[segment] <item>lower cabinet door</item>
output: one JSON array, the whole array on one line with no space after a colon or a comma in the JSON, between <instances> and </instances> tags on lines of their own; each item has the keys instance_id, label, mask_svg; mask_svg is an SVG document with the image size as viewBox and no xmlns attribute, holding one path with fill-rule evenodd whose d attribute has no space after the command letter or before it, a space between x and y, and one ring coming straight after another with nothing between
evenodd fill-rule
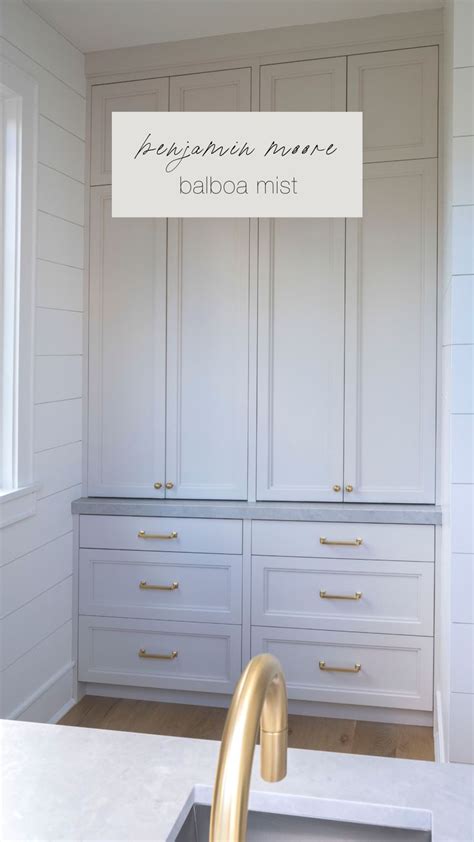
<instances>
[{"instance_id":1,"label":"lower cabinet door","mask_svg":"<svg viewBox=\"0 0 474 842\"><path fill-rule=\"evenodd\" d=\"M366 164L364 168L364 218L347 220L346 247L345 416L344 429L344 499L353 503L435 503L437 311L437 159L394 161L385 162Z\"/></svg>"},{"instance_id":2,"label":"lower cabinet door","mask_svg":"<svg viewBox=\"0 0 474 842\"><path fill-rule=\"evenodd\" d=\"M421 710L432 710L433 638L392 635L369 634L252 627L252 656L267 651L280 659L286 678L289 698L303 700Z\"/></svg>"},{"instance_id":3,"label":"lower cabinet door","mask_svg":"<svg viewBox=\"0 0 474 842\"><path fill-rule=\"evenodd\" d=\"M345 225L343 219L285 219L259 220L257 478L257 500L338 502L342 499L343 474L344 290Z\"/></svg>"},{"instance_id":4,"label":"lower cabinet door","mask_svg":"<svg viewBox=\"0 0 474 842\"><path fill-rule=\"evenodd\" d=\"M169 689L232 693L241 670L241 627L232 625L170 622L81 616L79 623L79 680L83 681Z\"/></svg>"},{"instance_id":5,"label":"lower cabinet door","mask_svg":"<svg viewBox=\"0 0 474 842\"><path fill-rule=\"evenodd\" d=\"M88 494L101 496L164 498L165 466L166 298L167 219L112 217L111 188L100 186L91 188L88 404ZM117 109L125 105L116 101Z\"/></svg>"}]
</instances>

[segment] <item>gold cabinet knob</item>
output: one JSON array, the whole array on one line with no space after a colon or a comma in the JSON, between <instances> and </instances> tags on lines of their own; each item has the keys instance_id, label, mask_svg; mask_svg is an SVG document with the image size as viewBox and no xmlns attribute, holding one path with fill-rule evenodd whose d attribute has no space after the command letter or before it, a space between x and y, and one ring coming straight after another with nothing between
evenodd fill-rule
<instances>
[{"instance_id":1,"label":"gold cabinet knob","mask_svg":"<svg viewBox=\"0 0 474 842\"><path fill-rule=\"evenodd\" d=\"M162 487L162 483L160 482L155 482L154 484L154 488L157 490L161 489Z\"/></svg>"},{"instance_id":2,"label":"gold cabinet knob","mask_svg":"<svg viewBox=\"0 0 474 842\"><path fill-rule=\"evenodd\" d=\"M172 482L166 482L165 485L166 489L172 489L174 487L174 483Z\"/></svg>"},{"instance_id":3,"label":"gold cabinet knob","mask_svg":"<svg viewBox=\"0 0 474 842\"><path fill-rule=\"evenodd\" d=\"M333 491L337 493L341 491L341 486L337 484L336 484L334 485L333 486Z\"/></svg>"},{"instance_id":4,"label":"gold cabinet knob","mask_svg":"<svg viewBox=\"0 0 474 842\"><path fill-rule=\"evenodd\" d=\"M345 486L345 488L346 492L350 492L349 493L353 491L353 486L349 484Z\"/></svg>"}]
</instances>

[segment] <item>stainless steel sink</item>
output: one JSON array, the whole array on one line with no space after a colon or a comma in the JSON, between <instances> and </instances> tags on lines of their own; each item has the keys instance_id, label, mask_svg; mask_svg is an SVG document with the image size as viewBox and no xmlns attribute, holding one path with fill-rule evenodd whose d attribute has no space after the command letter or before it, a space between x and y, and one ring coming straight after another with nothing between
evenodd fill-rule
<instances>
[{"instance_id":1,"label":"stainless steel sink","mask_svg":"<svg viewBox=\"0 0 474 842\"><path fill-rule=\"evenodd\" d=\"M431 842L431 832L427 831L392 828L380 826L333 821L302 817L250 811L248 817L248 825L247 838L248 842L274 842L278 840L285 842L299 842L306 840L317 840L317 842ZM208 842L210 821L210 806L194 804L176 838L175 842Z\"/></svg>"}]
</instances>

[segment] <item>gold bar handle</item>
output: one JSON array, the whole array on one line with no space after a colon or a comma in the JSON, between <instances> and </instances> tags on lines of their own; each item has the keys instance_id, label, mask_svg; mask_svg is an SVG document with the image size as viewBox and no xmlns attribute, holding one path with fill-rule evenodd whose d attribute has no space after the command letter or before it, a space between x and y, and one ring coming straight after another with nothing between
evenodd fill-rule
<instances>
[{"instance_id":1,"label":"gold bar handle","mask_svg":"<svg viewBox=\"0 0 474 842\"><path fill-rule=\"evenodd\" d=\"M345 668L341 667L335 667L327 666L324 660L319 660L319 669L323 671L328 671L346 673L357 673L361 671L361 664L356 663L353 667L349 667Z\"/></svg>"},{"instance_id":2,"label":"gold bar handle","mask_svg":"<svg viewBox=\"0 0 474 842\"><path fill-rule=\"evenodd\" d=\"M362 592L357 592L353 595L347 595L329 594L324 590L320 590L319 594L322 599L348 600L353 600L357 601L361 599L362 595Z\"/></svg>"},{"instance_id":3,"label":"gold bar handle","mask_svg":"<svg viewBox=\"0 0 474 842\"><path fill-rule=\"evenodd\" d=\"M356 538L352 540L330 540L325 537L320 537L320 544L324 545L341 546L360 546L363 542L363 538Z\"/></svg>"},{"instance_id":4,"label":"gold bar handle","mask_svg":"<svg viewBox=\"0 0 474 842\"><path fill-rule=\"evenodd\" d=\"M173 591L179 589L179 583L175 581L170 584L172 585L156 585L148 584L146 580L142 580L139 584L139 588L145 590Z\"/></svg>"},{"instance_id":5,"label":"gold bar handle","mask_svg":"<svg viewBox=\"0 0 474 842\"><path fill-rule=\"evenodd\" d=\"M172 660L178 657L178 651L174 650L169 654L161 654L147 653L146 649L142 648L137 652L140 658L154 659L163 660Z\"/></svg>"},{"instance_id":6,"label":"gold bar handle","mask_svg":"<svg viewBox=\"0 0 474 842\"><path fill-rule=\"evenodd\" d=\"M140 530L137 535L138 538L145 539L150 539L169 540L178 538L178 532L174 531L168 534L160 534L148 533L144 530Z\"/></svg>"}]
</instances>

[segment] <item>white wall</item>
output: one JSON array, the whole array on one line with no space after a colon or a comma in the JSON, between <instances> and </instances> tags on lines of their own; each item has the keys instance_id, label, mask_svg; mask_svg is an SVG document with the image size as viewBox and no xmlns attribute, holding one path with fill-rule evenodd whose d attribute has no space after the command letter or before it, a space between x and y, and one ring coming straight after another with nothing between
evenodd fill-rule
<instances>
[{"instance_id":1,"label":"white wall","mask_svg":"<svg viewBox=\"0 0 474 842\"><path fill-rule=\"evenodd\" d=\"M445 92L447 117L446 156L448 160L446 184L447 189L446 214L451 234L447 250L445 286L443 298L445 317L443 332L443 391L444 441L446 454L443 495L445 507L443 552L442 556L443 574L439 582L437 601L441 604L441 645L445 647L445 655L441 657L438 686L443 697L446 760L474 764L474 5L471 0L452 0L446 10L447 67Z\"/></svg>"},{"instance_id":2,"label":"white wall","mask_svg":"<svg viewBox=\"0 0 474 842\"><path fill-rule=\"evenodd\" d=\"M81 383L85 127L85 80L83 55L20 0L2 0L0 49L3 55L39 81L39 136L35 343L34 465L39 488L36 515L4 528L1 533L0 584L0 615L2 621L0 716L43 721L53 719L71 702L73 666L72 637L72 523L70 504L81 492Z\"/></svg>"}]
</instances>

